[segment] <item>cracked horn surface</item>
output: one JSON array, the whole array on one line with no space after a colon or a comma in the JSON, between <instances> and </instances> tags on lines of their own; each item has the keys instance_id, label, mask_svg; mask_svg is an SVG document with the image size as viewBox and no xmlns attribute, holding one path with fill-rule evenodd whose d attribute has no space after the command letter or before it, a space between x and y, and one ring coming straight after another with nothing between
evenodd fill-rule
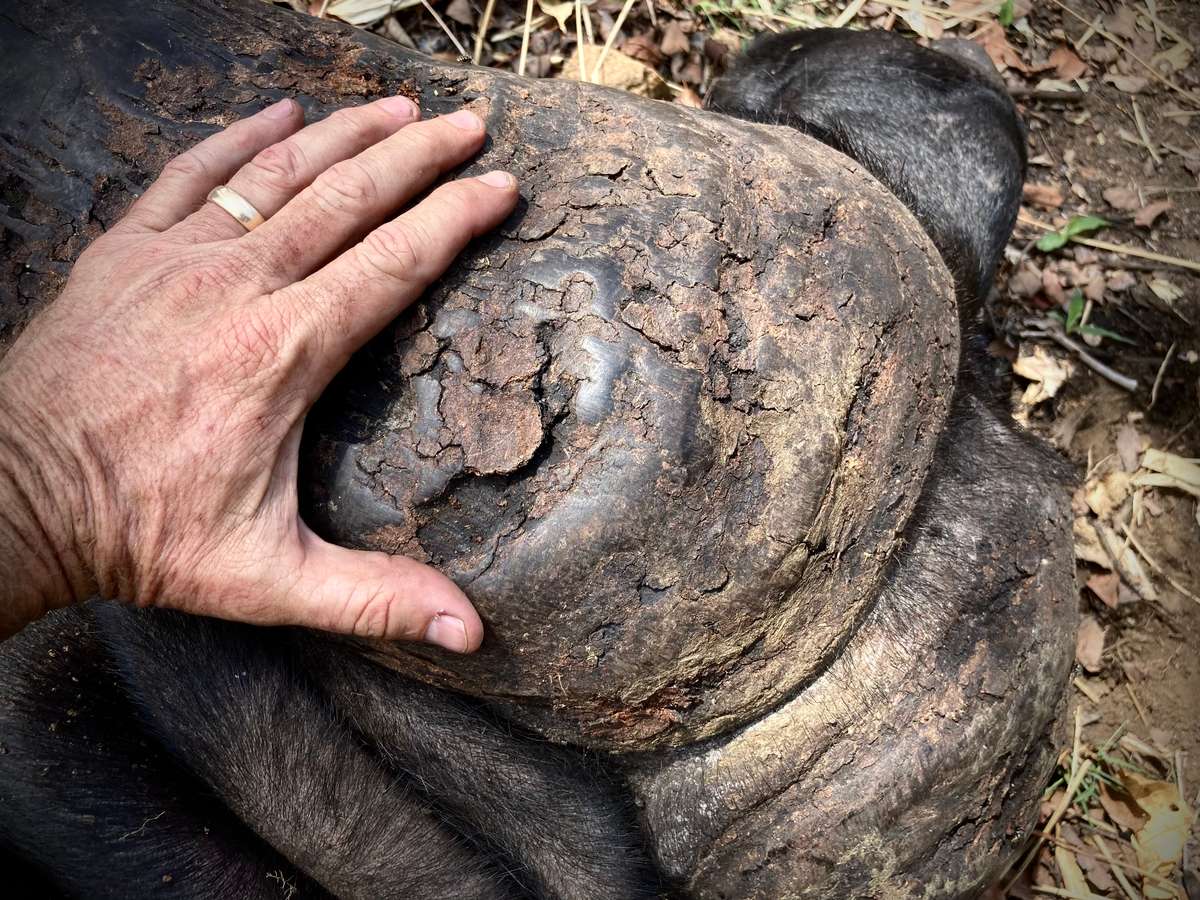
<instances>
[{"instance_id":1,"label":"cracked horn surface","mask_svg":"<svg viewBox=\"0 0 1200 900\"><path fill-rule=\"evenodd\" d=\"M789 130L757 126L572 83L530 82L464 68L427 66L413 74L440 95L453 92L487 116L493 142L471 171L503 166L516 172L527 204L496 237L482 242L328 394L310 430L310 519L338 541L413 555L443 568L465 588L484 616L489 636L474 658L457 658L418 646L374 645L371 655L421 679L488 698L552 738L614 748L677 744L726 730L777 704L830 661L862 618L920 490L951 391L958 345L950 279L908 212L849 160Z\"/></svg>"}]
</instances>

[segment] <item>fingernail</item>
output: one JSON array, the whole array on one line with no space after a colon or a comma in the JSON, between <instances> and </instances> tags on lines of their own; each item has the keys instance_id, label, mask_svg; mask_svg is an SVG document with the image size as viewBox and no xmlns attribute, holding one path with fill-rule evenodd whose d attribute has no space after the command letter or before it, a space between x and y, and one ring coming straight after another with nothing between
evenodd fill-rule
<instances>
[{"instance_id":1,"label":"fingernail","mask_svg":"<svg viewBox=\"0 0 1200 900\"><path fill-rule=\"evenodd\" d=\"M262 111L262 115L267 118L274 119L283 119L291 116L294 108L294 101L289 98L285 98L267 107Z\"/></svg>"},{"instance_id":2,"label":"fingernail","mask_svg":"<svg viewBox=\"0 0 1200 900\"><path fill-rule=\"evenodd\" d=\"M462 130L473 131L482 130L483 124L479 116L469 110L462 109L455 112L444 117L447 122Z\"/></svg>"},{"instance_id":3,"label":"fingernail","mask_svg":"<svg viewBox=\"0 0 1200 900\"><path fill-rule=\"evenodd\" d=\"M378 105L394 117L402 119L412 119L418 116L418 107L411 99L401 96L392 96L377 101Z\"/></svg>"},{"instance_id":4,"label":"fingernail","mask_svg":"<svg viewBox=\"0 0 1200 900\"><path fill-rule=\"evenodd\" d=\"M515 180L513 176L504 171L499 170L495 170L477 177L481 182L495 188L505 189L511 187Z\"/></svg>"},{"instance_id":5,"label":"fingernail","mask_svg":"<svg viewBox=\"0 0 1200 900\"><path fill-rule=\"evenodd\" d=\"M439 613L431 620L424 634L424 641L439 646L456 653L465 653L467 649L467 636L464 623L456 617Z\"/></svg>"}]
</instances>

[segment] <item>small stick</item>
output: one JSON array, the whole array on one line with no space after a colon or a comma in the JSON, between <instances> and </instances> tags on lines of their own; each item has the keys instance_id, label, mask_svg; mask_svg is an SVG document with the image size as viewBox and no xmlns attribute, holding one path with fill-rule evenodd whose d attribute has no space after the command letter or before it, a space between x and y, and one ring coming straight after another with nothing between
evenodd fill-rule
<instances>
[{"instance_id":1,"label":"small stick","mask_svg":"<svg viewBox=\"0 0 1200 900\"><path fill-rule=\"evenodd\" d=\"M1078 40L1074 42L1074 47L1077 53L1082 51L1084 47L1099 28L1103 18L1103 14L1097 14L1095 18L1089 25L1082 36Z\"/></svg>"},{"instance_id":2,"label":"small stick","mask_svg":"<svg viewBox=\"0 0 1200 900\"><path fill-rule=\"evenodd\" d=\"M596 43L590 12L590 7L585 5L582 12L584 21L584 26L588 44L594 47Z\"/></svg>"},{"instance_id":3,"label":"small stick","mask_svg":"<svg viewBox=\"0 0 1200 900\"><path fill-rule=\"evenodd\" d=\"M854 19L865 4L867 0L852 0L837 18L832 22L831 27L836 28L841 28L847 25L850 21Z\"/></svg>"},{"instance_id":4,"label":"small stick","mask_svg":"<svg viewBox=\"0 0 1200 900\"><path fill-rule=\"evenodd\" d=\"M527 0L527 5L518 66L518 75L524 76L525 72L532 20L533 16L534 0Z\"/></svg>"},{"instance_id":5,"label":"small stick","mask_svg":"<svg viewBox=\"0 0 1200 900\"><path fill-rule=\"evenodd\" d=\"M1023 337L1042 337L1049 338L1065 348L1073 352L1090 368L1098 374L1125 390L1132 392L1136 390L1138 386L1137 380L1124 375L1111 368L1098 360L1076 343L1056 328L1050 330L1032 331L1024 331L1019 334Z\"/></svg>"},{"instance_id":6,"label":"small stick","mask_svg":"<svg viewBox=\"0 0 1200 900\"><path fill-rule=\"evenodd\" d=\"M1185 259L1152 252L1140 248L1114 244L1108 242L1079 237L1073 237L1070 241L1120 255L1127 255L1188 269L1193 271L1200 272L1200 262ZM1024 214L1018 216L1020 222L1047 231L1058 231L1055 227Z\"/></svg>"},{"instance_id":7,"label":"small stick","mask_svg":"<svg viewBox=\"0 0 1200 900\"><path fill-rule=\"evenodd\" d=\"M1123 867L1117 862L1106 844L1099 834L1093 834L1091 838L1092 842L1097 848L1108 863L1122 890L1130 900L1141 900L1140 896L1128 880L1123 871Z\"/></svg>"},{"instance_id":8,"label":"small stick","mask_svg":"<svg viewBox=\"0 0 1200 900\"><path fill-rule=\"evenodd\" d=\"M1152 388L1150 403L1148 408L1153 408L1157 399L1158 392L1164 375L1175 351L1177 344L1173 342L1164 357L1156 375Z\"/></svg>"},{"instance_id":9,"label":"small stick","mask_svg":"<svg viewBox=\"0 0 1200 900\"><path fill-rule=\"evenodd\" d=\"M618 35L624 22L635 0L625 0L621 10L596 63L592 71L592 81L599 81L602 66ZM530 8L532 8L532 0L530 0Z\"/></svg>"},{"instance_id":10,"label":"small stick","mask_svg":"<svg viewBox=\"0 0 1200 900\"><path fill-rule=\"evenodd\" d=\"M476 37L473 56L472 58L475 65L479 65L481 61L483 46L487 29L491 22L496 0L487 0L480 22Z\"/></svg>"},{"instance_id":11,"label":"small stick","mask_svg":"<svg viewBox=\"0 0 1200 900\"><path fill-rule=\"evenodd\" d=\"M429 0L419 0L425 9L429 12L443 31L448 37L458 52L461 60L465 60L471 57L457 37L446 24L442 18L429 2Z\"/></svg>"},{"instance_id":12,"label":"small stick","mask_svg":"<svg viewBox=\"0 0 1200 900\"><path fill-rule=\"evenodd\" d=\"M1147 728L1152 727L1144 710L1136 694L1130 681L1126 681L1125 686L1128 692L1139 717ZM1129 676L1127 669L1125 672L1127 679ZM1122 668L1124 671L1124 666L1122 663Z\"/></svg>"},{"instance_id":13,"label":"small stick","mask_svg":"<svg viewBox=\"0 0 1200 900\"><path fill-rule=\"evenodd\" d=\"M1077 676L1073 679L1074 686L1092 702L1096 704L1100 704L1101 696L1095 692L1095 689L1089 686L1081 677Z\"/></svg>"},{"instance_id":14,"label":"small stick","mask_svg":"<svg viewBox=\"0 0 1200 900\"><path fill-rule=\"evenodd\" d=\"M1139 107L1135 98L1131 98L1131 101L1135 123L1140 137L1143 144L1156 164L1161 164L1162 160L1151 142L1147 128Z\"/></svg>"},{"instance_id":15,"label":"small stick","mask_svg":"<svg viewBox=\"0 0 1200 900\"><path fill-rule=\"evenodd\" d=\"M1072 755L1071 773L1074 774L1080 766L1082 758L1082 733L1083 729L1082 710L1080 707L1076 707L1075 713L1074 736Z\"/></svg>"},{"instance_id":16,"label":"small stick","mask_svg":"<svg viewBox=\"0 0 1200 900\"><path fill-rule=\"evenodd\" d=\"M1102 896L1089 892L1082 894L1073 891L1045 885L1036 884L1030 887L1033 892L1046 894L1071 900L1106 900Z\"/></svg>"},{"instance_id":17,"label":"small stick","mask_svg":"<svg viewBox=\"0 0 1200 900\"><path fill-rule=\"evenodd\" d=\"M575 5L575 20L577 47L577 51L579 58L579 78L580 82L587 82L588 78L585 63L585 46L583 29L582 24L582 0L576 0Z\"/></svg>"}]
</instances>

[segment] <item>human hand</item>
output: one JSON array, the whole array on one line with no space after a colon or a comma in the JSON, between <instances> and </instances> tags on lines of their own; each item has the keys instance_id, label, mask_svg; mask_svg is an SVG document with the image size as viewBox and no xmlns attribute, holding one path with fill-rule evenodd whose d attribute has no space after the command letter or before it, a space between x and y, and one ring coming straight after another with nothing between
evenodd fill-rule
<instances>
[{"instance_id":1,"label":"human hand","mask_svg":"<svg viewBox=\"0 0 1200 900\"><path fill-rule=\"evenodd\" d=\"M48 610L95 595L261 624L297 624L373 637L425 640L460 652L478 648L482 624L464 594L446 577L411 559L339 548L318 538L299 518L296 485L299 440L306 411L353 352L420 295L472 238L501 223L518 199L514 178L502 172L448 182L397 218L390 218L441 176L479 151L485 137L481 120L466 110L421 123L415 104L398 96L338 112L306 128L299 105L288 99L233 125L172 161L125 217L80 256L60 297L28 327L0 363L0 578L0 638ZM268 218L251 232L205 195L225 182Z\"/></svg>"}]
</instances>

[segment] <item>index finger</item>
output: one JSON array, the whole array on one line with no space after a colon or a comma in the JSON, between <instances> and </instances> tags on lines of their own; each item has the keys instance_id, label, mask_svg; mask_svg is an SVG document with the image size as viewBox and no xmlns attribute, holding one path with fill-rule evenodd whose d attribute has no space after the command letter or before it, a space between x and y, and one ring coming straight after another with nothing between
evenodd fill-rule
<instances>
[{"instance_id":1,"label":"index finger","mask_svg":"<svg viewBox=\"0 0 1200 900\"><path fill-rule=\"evenodd\" d=\"M314 397L345 364L349 356L424 292L472 239L494 228L508 216L519 199L515 179L506 172L494 171L478 177L460 179L442 185L412 209L369 233L362 241L307 278L273 294L262 301L288 305L288 320L300 323L287 339L315 344L319 351L309 355L316 364L306 371Z\"/></svg>"}]
</instances>

